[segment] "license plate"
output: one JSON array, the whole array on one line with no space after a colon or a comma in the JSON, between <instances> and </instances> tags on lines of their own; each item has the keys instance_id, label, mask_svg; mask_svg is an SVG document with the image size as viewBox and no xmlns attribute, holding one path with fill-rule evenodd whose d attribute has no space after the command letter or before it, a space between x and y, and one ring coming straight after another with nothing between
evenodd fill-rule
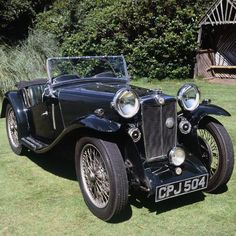
<instances>
[{"instance_id":1,"label":"license plate","mask_svg":"<svg viewBox=\"0 0 236 236\"><path fill-rule=\"evenodd\" d=\"M161 201L166 199L175 197L181 195L196 191L207 188L208 182L208 175L206 174L207 175L203 175L187 179L163 185L156 187L156 195L155 200L156 202Z\"/></svg>"}]
</instances>

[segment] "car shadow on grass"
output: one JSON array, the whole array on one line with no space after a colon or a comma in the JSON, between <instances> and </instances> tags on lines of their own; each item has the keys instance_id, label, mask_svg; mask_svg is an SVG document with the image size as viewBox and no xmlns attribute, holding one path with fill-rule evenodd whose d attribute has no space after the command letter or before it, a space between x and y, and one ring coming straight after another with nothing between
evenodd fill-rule
<instances>
[{"instance_id":1,"label":"car shadow on grass","mask_svg":"<svg viewBox=\"0 0 236 236\"><path fill-rule=\"evenodd\" d=\"M154 197L154 196L149 197L145 194L141 192L137 191L131 193L129 197L129 205L125 212L121 215L114 218L110 223L120 223L131 218L132 214L132 210L131 206L138 208L146 208L148 209L150 213L154 213L159 214L166 212L183 207L184 206L193 204L204 200L205 196L203 192L196 192L185 195L179 197L173 198L160 202L156 203Z\"/></svg>"},{"instance_id":2,"label":"car shadow on grass","mask_svg":"<svg viewBox=\"0 0 236 236\"><path fill-rule=\"evenodd\" d=\"M52 151L47 152L49 153L43 154L37 154L33 152L30 151L25 154L26 157L46 171L47 171L57 176L67 179L75 181L77 181L75 169L74 158L74 153L72 150L68 149L55 149Z\"/></svg>"},{"instance_id":3,"label":"car shadow on grass","mask_svg":"<svg viewBox=\"0 0 236 236\"><path fill-rule=\"evenodd\" d=\"M145 194L141 192L139 192L131 193L129 200L130 204L136 207L137 208L143 208L143 207L148 209L150 213L156 212L156 214L160 214L169 211L193 204L204 200L206 195L202 191L198 191L177 197L168 199L167 200L155 203L155 199L154 196L149 197ZM228 189L228 188L226 184L210 194L221 194L229 190Z\"/></svg>"},{"instance_id":4,"label":"car shadow on grass","mask_svg":"<svg viewBox=\"0 0 236 236\"><path fill-rule=\"evenodd\" d=\"M205 196L203 192L199 191L200 192L195 192L184 195L177 197L168 199L164 201L158 202L156 204L154 196L147 197L145 194L136 192L136 194L132 193L130 197L130 204L136 207L137 208L146 208L148 209L150 213L156 212L156 214L160 214L168 211L180 208L184 206L193 204L204 200Z\"/></svg>"}]
</instances>

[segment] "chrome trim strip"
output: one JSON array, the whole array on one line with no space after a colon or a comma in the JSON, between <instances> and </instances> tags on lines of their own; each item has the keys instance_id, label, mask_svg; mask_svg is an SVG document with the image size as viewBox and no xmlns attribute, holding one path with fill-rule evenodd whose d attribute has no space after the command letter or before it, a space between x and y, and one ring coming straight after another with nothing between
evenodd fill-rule
<instances>
[{"instance_id":1,"label":"chrome trim strip","mask_svg":"<svg viewBox=\"0 0 236 236\"><path fill-rule=\"evenodd\" d=\"M177 109L177 101L176 99L175 106L175 148L177 145L177 133L178 125L178 121L177 118L178 120Z\"/></svg>"},{"instance_id":2,"label":"chrome trim strip","mask_svg":"<svg viewBox=\"0 0 236 236\"><path fill-rule=\"evenodd\" d=\"M140 102L141 108L141 112L142 126L143 137L144 143L145 158L147 161L148 159L147 160L147 155L146 146L147 146L145 134L144 125L143 116L144 118L143 106L144 106L143 102L144 101Z\"/></svg>"},{"instance_id":3,"label":"chrome trim strip","mask_svg":"<svg viewBox=\"0 0 236 236\"><path fill-rule=\"evenodd\" d=\"M161 104L160 106L160 124L161 138L161 152L162 156L161 154L162 157L164 153L163 140L163 124L162 126L163 122L163 108L162 110L163 106Z\"/></svg>"},{"instance_id":4,"label":"chrome trim strip","mask_svg":"<svg viewBox=\"0 0 236 236\"><path fill-rule=\"evenodd\" d=\"M145 159L145 163L148 163L153 162L157 160L158 160L158 161L167 159L167 155L159 155L161 156L152 157L146 160Z\"/></svg>"},{"instance_id":5,"label":"chrome trim strip","mask_svg":"<svg viewBox=\"0 0 236 236\"><path fill-rule=\"evenodd\" d=\"M53 129L56 130L56 126L55 117L55 106L56 105L52 104L52 117L53 125Z\"/></svg>"}]
</instances>

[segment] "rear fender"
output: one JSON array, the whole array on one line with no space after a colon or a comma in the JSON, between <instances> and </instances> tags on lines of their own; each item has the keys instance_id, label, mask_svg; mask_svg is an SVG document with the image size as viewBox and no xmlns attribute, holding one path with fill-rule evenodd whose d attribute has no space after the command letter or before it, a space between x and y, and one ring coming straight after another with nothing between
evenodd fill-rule
<instances>
[{"instance_id":1,"label":"rear fender","mask_svg":"<svg viewBox=\"0 0 236 236\"><path fill-rule=\"evenodd\" d=\"M22 96L20 96L19 91L11 91L7 93L6 92L3 102L1 114L1 118L4 118L6 115L6 109L8 104L10 104L12 107L15 113L18 125L18 132L19 138L21 138L27 136L28 136L29 129L28 128L28 121L26 112L26 108L24 104Z\"/></svg>"}]
</instances>

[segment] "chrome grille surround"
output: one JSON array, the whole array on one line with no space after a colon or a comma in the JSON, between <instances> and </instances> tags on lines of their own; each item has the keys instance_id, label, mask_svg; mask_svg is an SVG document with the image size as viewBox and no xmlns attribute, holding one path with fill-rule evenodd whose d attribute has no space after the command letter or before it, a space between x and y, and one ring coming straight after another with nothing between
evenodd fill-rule
<instances>
[{"instance_id":1,"label":"chrome grille surround","mask_svg":"<svg viewBox=\"0 0 236 236\"><path fill-rule=\"evenodd\" d=\"M146 101L145 100L141 102L142 127L146 158L147 161L151 161L157 159L161 159L167 157L168 152L174 147L176 146L177 142L177 104L176 99L172 98L168 98L163 105L154 102ZM173 118L174 124L172 128L167 128L166 122L168 118Z\"/></svg>"}]
</instances>

